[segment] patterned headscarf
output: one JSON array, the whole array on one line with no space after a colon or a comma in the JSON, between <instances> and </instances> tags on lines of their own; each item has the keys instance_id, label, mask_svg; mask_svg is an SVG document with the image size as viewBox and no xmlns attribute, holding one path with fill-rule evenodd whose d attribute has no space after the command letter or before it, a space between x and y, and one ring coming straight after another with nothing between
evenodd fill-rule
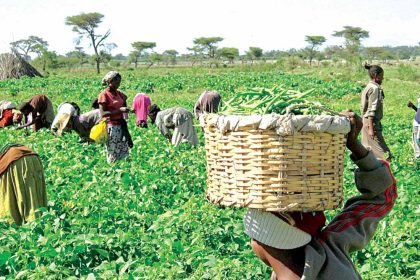
<instances>
[{"instance_id":1,"label":"patterned headscarf","mask_svg":"<svg viewBox=\"0 0 420 280\"><path fill-rule=\"evenodd\" d=\"M118 76L122 77L121 76L119 73L120 72L115 71L111 71L107 73L102 80L102 84L103 86L107 86L112 80Z\"/></svg>"}]
</instances>

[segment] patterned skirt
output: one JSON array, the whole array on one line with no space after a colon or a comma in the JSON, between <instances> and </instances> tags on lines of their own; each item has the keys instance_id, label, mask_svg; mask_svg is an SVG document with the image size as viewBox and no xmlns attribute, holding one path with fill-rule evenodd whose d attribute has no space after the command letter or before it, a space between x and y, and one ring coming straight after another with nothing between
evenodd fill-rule
<instances>
[{"instance_id":1,"label":"patterned skirt","mask_svg":"<svg viewBox=\"0 0 420 280\"><path fill-rule=\"evenodd\" d=\"M108 163L112 163L116 161L124 158L129 155L129 148L127 139L123 136L123 132L121 126L122 125L107 124L108 139L106 144L107 158Z\"/></svg>"}]
</instances>

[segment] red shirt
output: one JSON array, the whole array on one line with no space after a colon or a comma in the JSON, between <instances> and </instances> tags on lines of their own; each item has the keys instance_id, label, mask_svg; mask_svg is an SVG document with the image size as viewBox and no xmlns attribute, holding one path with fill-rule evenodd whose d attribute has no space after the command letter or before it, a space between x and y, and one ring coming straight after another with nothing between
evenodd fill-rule
<instances>
[{"instance_id":1,"label":"red shirt","mask_svg":"<svg viewBox=\"0 0 420 280\"><path fill-rule=\"evenodd\" d=\"M121 92L117 90L116 94L115 95L111 93L108 89L105 89L104 91L99 94L98 101L99 104L103 105L105 110L108 111L113 111L125 106L127 97ZM123 118L123 115L120 111L120 113L112 115L108 118L112 121L117 121Z\"/></svg>"},{"instance_id":2,"label":"red shirt","mask_svg":"<svg viewBox=\"0 0 420 280\"><path fill-rule=\"evenodd\" d=\"M3 128L9 126L13 124L13 114L12 109L6 109L4 110L3 111L3 115L1 119L0 120L0 128Z\"/></svg>"}]
</instances>

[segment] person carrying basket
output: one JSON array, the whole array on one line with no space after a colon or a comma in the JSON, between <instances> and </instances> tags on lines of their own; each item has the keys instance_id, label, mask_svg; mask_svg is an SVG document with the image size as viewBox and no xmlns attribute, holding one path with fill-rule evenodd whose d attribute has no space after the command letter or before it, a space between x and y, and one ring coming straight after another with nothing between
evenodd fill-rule
<instances>
[{"instance_id":1,"label":"person carrying basket","mask_svg":"<svg viewBox=\"0 0 420 280\"><path fill-rule=\"evenodd\" d=\"M359 167L355 172L355 182L360 195L349 199L339 214L324 228L325 218L322 212L307 213L293 212L286 213L266 212L255 209L249 209L244 218L245 233L251 237L251 246L258 257L265 263L273 268L272 279L361 279L349 256L351 252L363 249L373 237L376 228L380 220L391 211L397 197L396 183L387 161L377 159L373 152L362 145L357 139L362 127L362 120L353 111L342 112L350 119L351 130L347 137L346 146L352 153L351 159Z\"/></svg>"}]
</instances>

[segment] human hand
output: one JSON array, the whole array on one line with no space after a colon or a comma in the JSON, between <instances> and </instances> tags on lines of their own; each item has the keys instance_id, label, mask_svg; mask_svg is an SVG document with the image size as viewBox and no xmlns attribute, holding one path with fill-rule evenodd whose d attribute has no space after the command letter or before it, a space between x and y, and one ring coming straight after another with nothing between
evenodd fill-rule
<instances>
[{"instance_id":1,"label":"human hand","mask_svg":"<svg viewBox=\"0 0 420 280\"><path fill-rule=\"evenodd\" d=\"M130 109L127 107L120 107L120 111L124 113L130 112Z\"/></svg>"},{"instance_id":2,"label":"human hand","mask_svg":"<svg viewBox=\"0 0 420 280\"><path fill-rule=\"evenodd\" d=\"M412 108L413 108L414 104L410 101L407 103L407 107Z\"/></svg>"},{"instance_id":3,"label":"human hand","mask_svg":"<svg viewBox=\"0 0 420 280\"><path fill-rule=\"evenodd\" d=\"M349 149L356 144L357 144L358 140L358 136L363 126L363 124L362 120L356 113L351 110L347 110L343 111L339 114L345 116L350 120L351 129L347 136L347 140L346 145Z\"/></svg>"},{"instance_id":4,"label":"human hand","mask_svg":"<svg viewBox=\"0 0 420 280\"><path fill-rule=\"evenodd\" d=\"M339 114L345 116L349 119L351 127L351 129L347 136L346 147L353 153L355 157L360 159L361 158L365 157L368 152L368 151L358 140L358 136L363 126L363 124L362 120L357 114L350 110L346 110L342 112Z\"/></svg>"}]
</instances>

